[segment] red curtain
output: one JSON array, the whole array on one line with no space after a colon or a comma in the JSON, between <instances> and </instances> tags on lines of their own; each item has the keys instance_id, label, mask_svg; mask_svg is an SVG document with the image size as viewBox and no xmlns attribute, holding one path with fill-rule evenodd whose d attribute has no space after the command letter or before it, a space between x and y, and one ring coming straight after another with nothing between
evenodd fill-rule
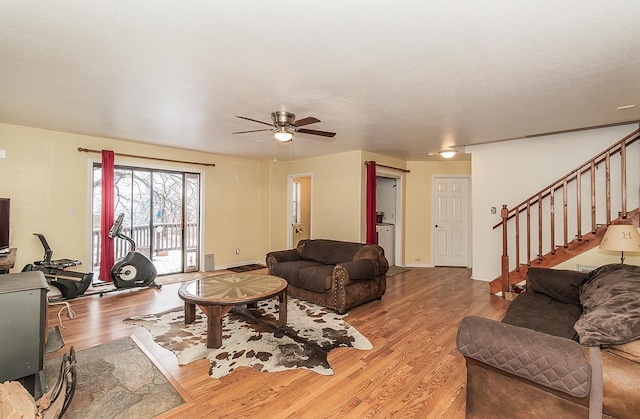
<instances>
[{"instance_id":1,"label":"red curtain","mask_svg":"<svg viewBox=\"0 0 640 419\"><path fill-rule=\"evenodd\" d=\"M366 244L377 244L376 223L376 165L375 161L371 161L367 164L366 175Z\"/></svg>"},{"instance_id":2,"label":"red curtain","mask_svg":"<svg viewBox=\"0 0 640 419\"><path fill-rule=\"evenodd\" d=\"M100 268L100 273L99 277L102 281L111 282L111 270L114 264L114 246L113 239L109 238L108 233L114 221L114 153L110 150L102 150L102 180L101 187L102 191L101 200L101 245Z\"/></svg>"}]
</instances>

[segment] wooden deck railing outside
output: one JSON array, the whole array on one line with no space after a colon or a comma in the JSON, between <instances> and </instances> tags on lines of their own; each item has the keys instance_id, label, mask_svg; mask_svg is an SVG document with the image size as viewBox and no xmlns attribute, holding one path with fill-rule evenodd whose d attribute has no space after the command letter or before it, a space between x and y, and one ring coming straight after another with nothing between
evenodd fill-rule
<instances>
[{"instance_id":1,"label":"wooden deck railing outside","mask_svg":"<svg viewBox=\"0 0 640 419\"><path fill-rule=\"evenodd\" d=\"M136 244L137 249L149 257L150 248L153 244L153 252L183 249L183 232L181 223L156 223L151 230L148 225L142 225L130 227L123 227L122 232L125 235L132 238ZM189 240L186 244L187 249L197 249L197 235L198 223L186 223L184 233ZM99 260L101 240L101 234L100 230L93 230L92 238L93 254L93 267L99 267L100 262ZM115 259L117 260L125 256L129 250L129 244L124 240L118 239L114 241L115 250Z\"/></svg>"}]
</instances>

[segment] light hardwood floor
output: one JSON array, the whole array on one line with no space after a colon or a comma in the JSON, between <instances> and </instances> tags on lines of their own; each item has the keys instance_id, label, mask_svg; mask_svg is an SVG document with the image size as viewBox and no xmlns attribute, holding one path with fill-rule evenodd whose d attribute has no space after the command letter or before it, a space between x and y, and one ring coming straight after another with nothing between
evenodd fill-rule
<instances>
[{"instance_id":1,"label":"light hardwood floor","mask_svg":"<svg viewBox=\"0 0 640 419\"><path fill-rule=\"evenodd\" d=\"M172 418L236 418L245 417L268 418L311 418L359 417L399 418L464 418L466 370L463 358L454 347L457 327L463 317L471 314L501 320L509 303L489 293L489 283L469 279L469 270L462 268L413 268L407 272L387 279L387 290L381 301L376 301L351 309L346 319L371 341L374 349L366 351L342 347L329 353L329 361L335 371L333 376L322 376L309 371L299 370L271 373L261 373L243 367L219 380L208 377L208 360L201 360L179 367L173 354L154 343L145 328L123 324L122 320L131 316L158 312L183 305L177 294L180 283L165 285L161 290L149 289L123 290L100 297L96 295L70 300L77 317L70 320L63 316L65 348L55 354L60 354L72 345L78 350L134 334L189 403L162 416ZM57 305L49 310L49 325L57 324Z\"/></svg>"}]
</instances>

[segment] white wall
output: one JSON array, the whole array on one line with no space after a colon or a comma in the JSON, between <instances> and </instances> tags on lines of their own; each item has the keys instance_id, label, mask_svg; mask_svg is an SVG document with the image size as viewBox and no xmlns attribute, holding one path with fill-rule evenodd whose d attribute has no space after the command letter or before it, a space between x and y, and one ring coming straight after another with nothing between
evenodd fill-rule
<instances>
[{"instance_id":1,"label":"white wall","mask_svg":"<svg viewBox=\"0 0 640 419\"><path fill-rule=\"evenodd\" d=\"M466 152L472 154L472 242L473 246L472 267L472 278L489 281L496 278L500 273L500 261L502 245L501 229L493 230L493 226L500 222L500 209L504 203L510 208L518 204L595 156L636 129L637 123L621 126L534 138L517 140L466 147ZM628 167L637 169L640 164L640 154L635 152L628 156ZM634 191L634 200L628 203L628 210L638 206L638 191ZM491 207L496 207L497 211L495 215L490 212Z\"/></svg>"},{"instance_id":2,"label":"white wall","mask_svg":"<svg viewBox=\"0 0 640 419\"><path fill-rule=\"evenodd\" d=\"M215 163L216 167L206 167L180 163L162 163L162 167L177 170L203 170L204 193L203 212L204 254L215 254L215 269L264 260L260 239L261 225L261 215L267 203L261 205L262 196L260 163L252 160L241 159L179 149L39 129L0 123L0 149L6 150L6 158L0 160L0 197L11 197L11 221L13 229L13 247L18 248L14 272L20 270L26 264L42 258L43 252L41 244L31 233L36 232L44 234L54 251L54 258L78 258L85 264L77 268L82 271L91 266L91 232L90 161L101 155L77 152L78 147L89 147L95 149L110 149L120 153L189 161ZM150 160L116 156L115 164L140 164L146 168L154 163ZM236 256L235 249L240 249L240 254Z\"/></svg>"}]
</instances>

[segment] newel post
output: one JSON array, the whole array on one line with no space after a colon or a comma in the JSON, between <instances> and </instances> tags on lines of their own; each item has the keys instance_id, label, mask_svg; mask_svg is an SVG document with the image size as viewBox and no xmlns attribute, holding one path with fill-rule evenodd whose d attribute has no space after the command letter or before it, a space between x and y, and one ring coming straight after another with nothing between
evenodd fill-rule
<instances>
[{"instance_id":1,"label":"newel post","mask_svg":"<svg viewBox=\"0 0 640 419\"><path fill-rule=\"evenodd\" d=\"M501 274L502 296L505 297L507 291L509 286L509 260L507 246L507 230L508 210L506 205L503 205L501 210L502 224L503 248L502 252L501 265Z\"/></svg>"}]
</instances>

